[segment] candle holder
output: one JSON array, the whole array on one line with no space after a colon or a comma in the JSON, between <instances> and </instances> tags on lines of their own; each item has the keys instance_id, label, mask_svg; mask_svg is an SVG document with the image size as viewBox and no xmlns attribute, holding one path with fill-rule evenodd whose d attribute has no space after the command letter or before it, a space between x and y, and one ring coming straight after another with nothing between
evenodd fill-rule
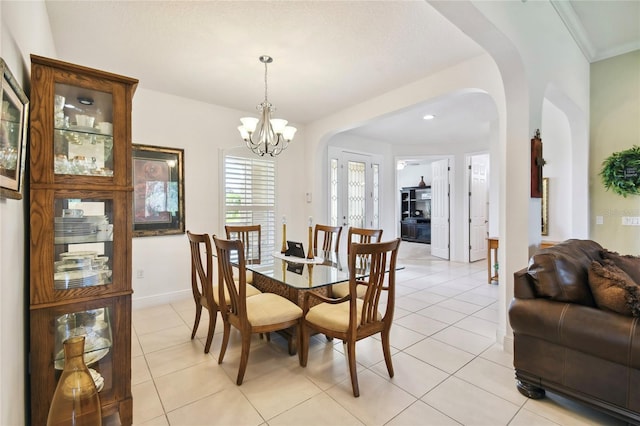
<instances>
[{"instance_id":1,"label":"candle holder","mask_svg":"<svg viewBox=\"0 0 640 426\"><path fill-rule=\"evenodd\" d=\"M283 253L283 254L287 251L286 236L286 224L287 223L283 222L282 227L282 240L281 253Z\"/></svg>"},{"instance_id":2,"label":"candle holder","mask_svg":"<svg viewBox=\"0 0 640 426\"><path fill-rule=\"evenodd\" d=\"M313 259L315 258L314 254L313 245L313 239L312 241L313 235L313 230L312 226L309 226L308 232L309 240L309 247L307 257L307 259Z\"/></svg>"}]
</instances>

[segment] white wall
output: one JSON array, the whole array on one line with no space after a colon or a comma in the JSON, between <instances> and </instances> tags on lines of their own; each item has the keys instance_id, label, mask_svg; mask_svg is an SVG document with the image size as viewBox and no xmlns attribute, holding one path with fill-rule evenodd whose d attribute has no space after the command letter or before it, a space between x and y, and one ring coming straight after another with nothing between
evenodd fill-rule
<instances>
[{"instance_id":1,"label":"white wall","mask_svg":"<svg viewBox=\"0 0 640 426\"><path fill-rule=\"evenodd\" d=\"M546 99L543 104L542 127L545 133L541 135L543 143L543 157L547 163L543 168L543 176L548 178L549 197L548 204L549 212L548 235L541 238L547 241L562 241L573 237L572 228L572 213L573 193L571 189L573 185L572 178L573 161L571 155L571 134L567 117L562 111Z\"/></svg>"},{"instance_id":2,"label":"white wall","mask_svg":"<svg viewBox=\"0 0 640 426\"><path fill-rule=\"evenodd\" d=\"M185 215L186 229L197 233L224 234L220 202L222 198L222 157L224 150L237 149L242 154L249 153L236 128L240 117L251 114L145 89L142 81L133 99L132 134L134 143L184 149ZM139 237L133 239L133 305L138 307L170 302L179 297L191 297L190 276L190 257L186 235L169 235L167 236ZM305 184L304 163L290 159L303 158L305 145L304 126L296 125L298 131L294 140L282 156L277 158L277 162L287 162L286 167L278 167L276 180L277 196L277 217L287 216L289 237L304 241L307 213L300 211L305 204L305 192L309 191ZM137 271L142 271L144 278L137 278Z\"/></svg>"},{"instance_id":3,"label":"white wall","mask_svg":"<svg viewBox=\"0 0 640 426\"><path fill-rule=\"evenodd\" d=\"M540 209L535 207L536 201L529 198L530 171L528 166L530 159L530 140L535 130L541 128L543 100L550 86L561 96L571 101L572 147L588 145L588 132L585 128L589 110L589 65L561 20L549 2L500 2L468 1L460 2L432 1L431 5L487 50L498 66L505 92L505 107L509 112L508 116L500 108L499 133L499 163L501 168L499 201L500 221L499 234L500 242L499 261L505 286L501 286L498 339L510 348L512 333L507 320L507 308L513 296L513 274L526 265L530 253L538 247L541 233L530 231L540 225ZM580 199L575 199L573 211L579 223L583 223L587 213L588 197L578 179L574 179L575 192ZM580 156L578 170L582 171L586 159ZM497 164L492 156L492 168Z\"/></svg>"},{"instance_id":4,"label":"white wall","mask_svg":"<svg viewBox=\"0 0 640 426\"><path fill-rule=\"evenodd\" d=\"M415 165L407 165L401 170L397 170L397 177L396 190L399 191L404 187L418 186L422 178L427 186L431 186L432 176L432 171L431 164L425 160L421 164Z\"/></svg>"},{"instance_id":5,"label":"white wall","mask_svg":"<svg viewBox=\"0 0 640 426\"><path fill-rule=\"evenodd\" d=\"M0 425L19 425L25 423L25 393L27 377L25 348L28 341L28 286L25 273L27 266L25 252L26 234L25 216L28 212L27 200L0 199ZM50 57L56 55L44 4L40 1L28 2L12 2L2 1L0 5L0 56L4 59L12 73L25 92L29 93L30 52ZM22 195L28 195L26 189Z\"/></svg>"}]
</instances>

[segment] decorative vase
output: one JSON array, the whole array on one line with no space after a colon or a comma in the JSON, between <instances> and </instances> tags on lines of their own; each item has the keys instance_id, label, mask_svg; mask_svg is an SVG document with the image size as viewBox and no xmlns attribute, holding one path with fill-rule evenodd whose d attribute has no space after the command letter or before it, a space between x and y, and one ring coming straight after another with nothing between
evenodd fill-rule
<instances>
[{"instance_id":1,"label":"decorative vase","mask_svg":"<svg viewBox=\"0 0 640 426\"><path fill-rule=\"evenodd\" d=\"M47 426L62 425L85 426L102 426L102 420L100 399L93 379L84 361L84 336L76 336L63 341L64 349L64 368L59 379L48 414Z\"/></svg>"},{"instance_id":2,"label":"decorative vase","mask_svg":"<svg viewBox=\"0 0 640 426\"><path fill-rule=\"evenodd\" d=\"M426 187L426 184L424 180L423 176L421 176L421 179L419 183L418 182L418 187Z\"/></svg>"}]
</instances>

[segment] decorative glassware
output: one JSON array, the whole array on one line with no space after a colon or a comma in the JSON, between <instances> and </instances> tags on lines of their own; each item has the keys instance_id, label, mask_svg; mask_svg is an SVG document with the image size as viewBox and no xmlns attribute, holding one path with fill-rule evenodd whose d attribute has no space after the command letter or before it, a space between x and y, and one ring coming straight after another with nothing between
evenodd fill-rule
<instances>
[{"instance_id":1,"label":"decorative glassware","mask_svg":"<svg viewBox=\"0 0 640 426\"><path fill-rule=\"evenodd\" d=\"M75 336L64 341L65 364L52 400L47 419L47 426L69 425L78 426L102 426L102 420L100 399L92 376L84 362L84 336Z\"/></svg>"}]
</instances>

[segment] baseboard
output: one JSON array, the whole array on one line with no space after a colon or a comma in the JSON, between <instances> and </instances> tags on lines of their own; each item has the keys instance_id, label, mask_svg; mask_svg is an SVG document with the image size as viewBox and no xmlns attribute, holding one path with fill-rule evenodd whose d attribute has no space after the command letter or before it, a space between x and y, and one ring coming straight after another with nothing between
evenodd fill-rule
<instances>
[{"instance_id":1,"label":"baseboard","mask_svg":"<svg viewBox=\"0 0 640 426\"><path fill-rule=\"evenodd\" d=\"M503 341L503 351L507 353L513 354L514 352L513 347L514 349L514 340L513 335L507 335L509 336L504 336Z\"/></svg>"},{"instance_id":2,"label":"baseboard","mask_svg":"<svg viewBox=\"0 0 640 426\"><path fill-rule=\"evenodd\" d=\"M132 309L138 309L150 307L175 302L180 300L192 298L192 293L190 289L167 293L159 294L151 296L135 298L135 292L132 301Z\"/></svg>"}]
</instances>

